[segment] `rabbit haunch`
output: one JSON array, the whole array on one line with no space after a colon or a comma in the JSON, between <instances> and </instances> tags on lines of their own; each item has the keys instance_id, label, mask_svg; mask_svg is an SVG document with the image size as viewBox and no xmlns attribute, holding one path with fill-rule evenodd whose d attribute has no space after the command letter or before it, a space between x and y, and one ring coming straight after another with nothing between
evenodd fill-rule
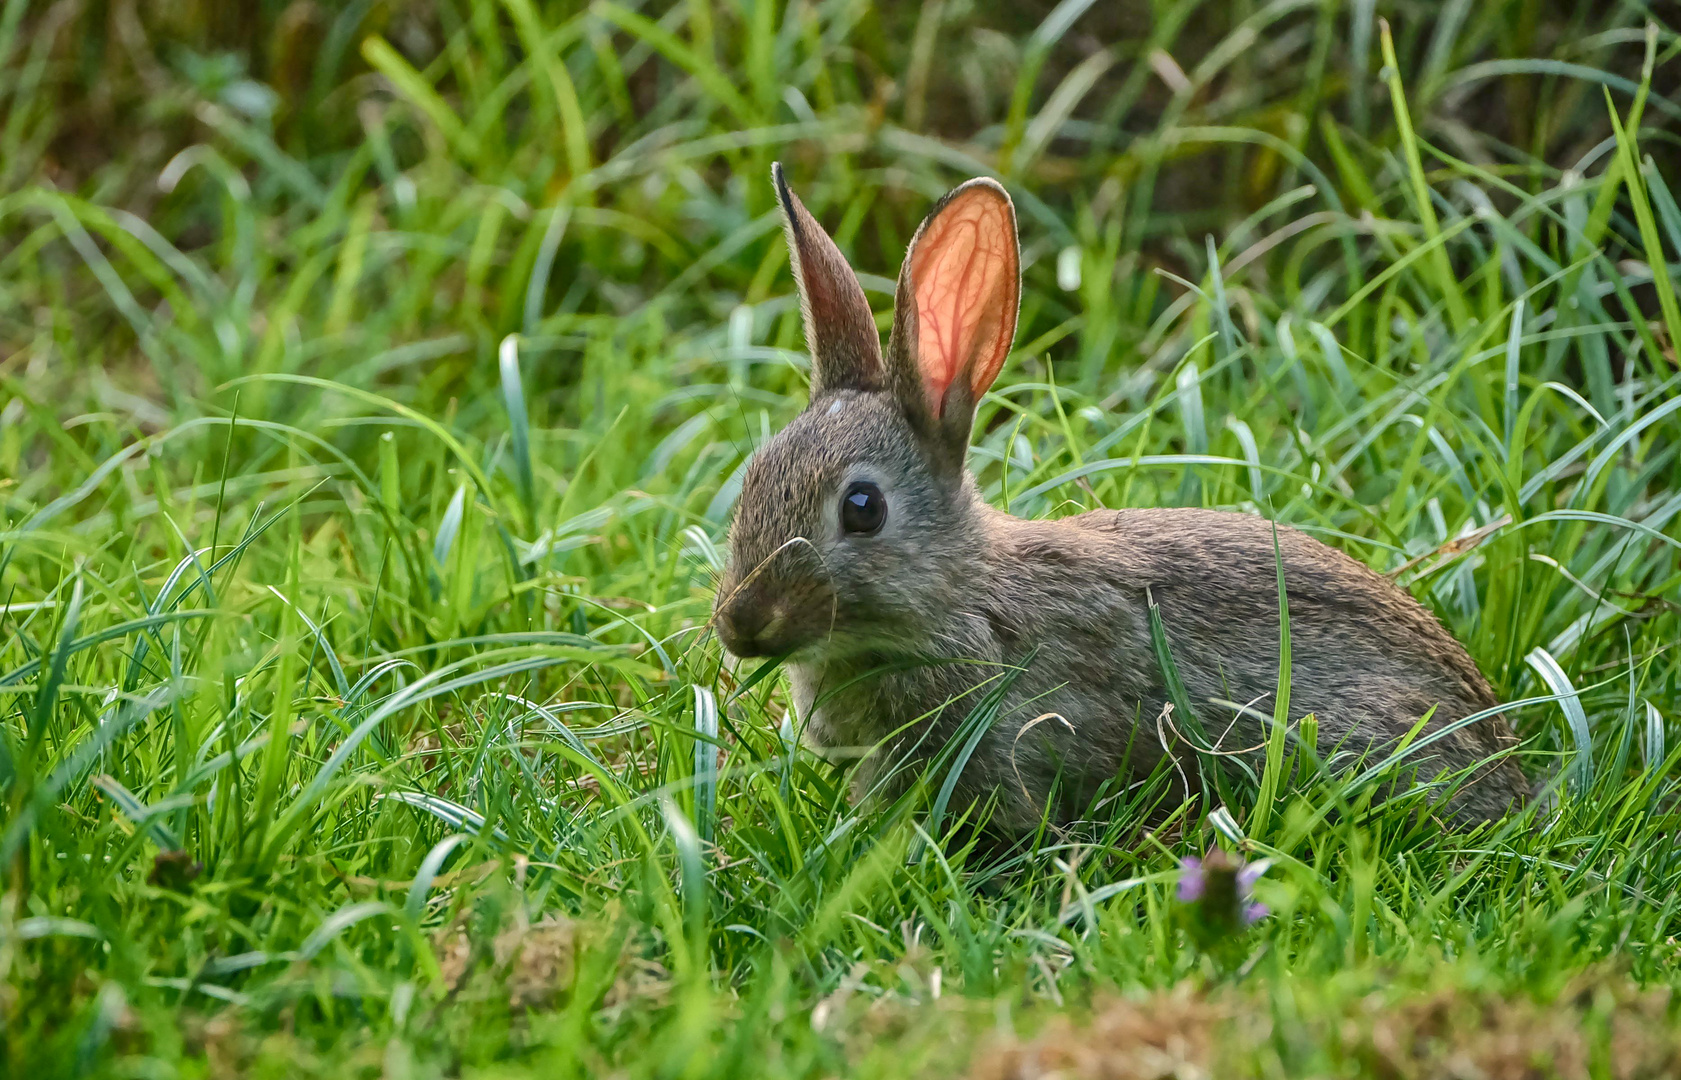
<instances>
[{"instance_id":1,"label":"rabbit haunch","mask_svg":"<svg viewBox=\"0 0 1681 1080\"><path fill-rule=\"evenodd\" d=\"M798 715L813 746L862 755L854 792L894 791L949 740L1004 666L1027 663L957 784L959 802L999 795L998 825L1015 831L1078 814L1105 781L1144 776L1166 755L1189 781L1199 758L1164 708L1168 698L1151 638L1147 604L1158 603L1176 666L1204 725L1227 751L1263 743L1279 670L1277 560L1281 558L1291 617L1291 720L1316 715L1322 751L1380 755L1429 714L1423 737L1498 703L1473 661L1430 612L1394 584L1342 553L1280 525L1251 516L1198 509L1102 510L1051 522L1017 519L985 503L964 463L976 405L998 373L1013 340L1019 295L1019 260L1013 206L1000 185L974 180L946 195L918 230L900 273L891 338L885 357L862 289L839 251L775 170L813 363L811 406L755 454L744 479L714 621L725 647L738 656L786 655ZM1447 804L1461 822L1493 818L1522 803L1528 786L1508 752L1516 741L1503 717L1493 714L1435 740L1413 757L1420 778L1476 766ZM849 520L841 507L850 498L886 512Z\"/></svg>"}]
</instances>

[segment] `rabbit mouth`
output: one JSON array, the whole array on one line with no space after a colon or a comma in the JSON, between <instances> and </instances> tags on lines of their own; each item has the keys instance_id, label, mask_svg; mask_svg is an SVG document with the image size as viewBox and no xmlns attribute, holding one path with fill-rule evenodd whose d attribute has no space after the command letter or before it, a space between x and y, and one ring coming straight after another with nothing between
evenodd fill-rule
<instances>
[{"instance_id":1,"label":"rabbit mouth","mask_svg":"<svg viewBox=\"0 0 1681 1080\"><path fill-rule=\"evenodd\" d=\"M742 582L722 589L712 621L719 641L730 654L739 658L783 657L789 662L802 664L829 663L869 655L902 655L928 652L927 630L912 613L886 618L874 604L849 601L825 587L765 588Z\"/></svg>"},{"instance_id":2,"label":"rabbit mouth","mask_svg":"<svg viewBox=\"0 0 1681 1080\"><path fill-rule=\"evenodd\" d=\"M881 635L854 632L830 625L826 611L820 620L815 613L793 612L778 605L763 615L724 613L717 617L716 628L720 640L728 652L739 658L783 657L787 662L802 664L825 663L880 649L886 643Z\"/></svg>"},{"instance_id":3,"label":"rabbit mouth","mask_svg":"<svg viewBox=\"0 0 1681 1080\"><path fill-rule=\"evenodd\" d=\"M821 612L810 609L797 598L786 596L767 601L762 596L742 595L739 600L720 604L714 616L714 625L720 641L732 655L743 658L797 655L821 642L831 629L828 606Z\"/></svg>"},{"instance_id":4,"label":"rabbit mouth","mask_svg":"<svg viewBox=\"0 0 1681 1080\"><path fill-rule=\"evenodd\" d=\"M741 658L766 657L788 652L793 642L787 641L788 615L785 607L781 605L762 608L745 608L732 605L719 610L715 617L715 627L721 642L731 654Z\"/></svg>"}]
</instances>

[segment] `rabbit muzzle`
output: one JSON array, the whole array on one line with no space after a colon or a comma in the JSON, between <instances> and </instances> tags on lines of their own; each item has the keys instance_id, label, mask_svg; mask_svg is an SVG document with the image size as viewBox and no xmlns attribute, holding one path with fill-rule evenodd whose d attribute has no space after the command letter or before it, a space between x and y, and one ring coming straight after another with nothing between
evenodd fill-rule
<instances>
[{"instance_id":1,"label":"rabbit muzzle","mask_svg":"<svg viewBox=\"0 0 1681 1080\"><path fill-rule=\"evenodd\" d=\"M774 656L792 653L817 643L833 631L834 593L827 585L798 576L787 578L763 574L749 579L726 581L717 596L713 625L723 646L733 655L741 658Z\"/></svg>"},{"instance_id":2,"label":"rabbit muzzle","mask_svg":"<svg viewBox=\"0 0 1681 1080\"><path fill-rule=\"evenodd\" d=\"M720 606L715 618L715 627L722 643L731 654L743 658L775 655L786 650L784 646L790 622L786 606L779 603L731 603Z\"/></svg>"}]
</instances>

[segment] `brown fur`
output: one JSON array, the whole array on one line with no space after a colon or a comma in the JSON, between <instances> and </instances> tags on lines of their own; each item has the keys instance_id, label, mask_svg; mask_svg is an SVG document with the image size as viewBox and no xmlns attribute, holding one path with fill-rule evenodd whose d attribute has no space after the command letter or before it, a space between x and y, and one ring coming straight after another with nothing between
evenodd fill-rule
<instances>
[{"instance_id":1,"label":"brown fur","mask_svg":"<svg viewBox=\"0 0 1681 1080\"><path fill-rule=\"evenodd\" d=\"M1255 516L1198 509L1102 510L1054 522L1016 519L985 504L963 462L974 410L958 378L941 414L915 376L915 310L907 311L904 272L885 372L860 366L862 328L853 327L841 364L825 364L837 351L813 343L817 390L809 408L758 452L748 469L730 541L731 562L718 596L716 625L726 647L739 656L787 654L797 713L813 745L869 754L853 780L860 795L889 780L890 765L938 751L984 692L975 687L1032 656L958 784L959 800L1000 794L999 824L1008 831L1033 828L1057 782L1075 808L1106 780L1144 775L1168 752L1193 777L1198 757L1161 717L1167 696L1149 630L1148 601L1155 599L1192 706L1224 750L1244 750L1265 740L1266 723L1215 702L1236 702L1270 718L1280 656L1274 526ZM1418 601L1360 563L1286 526L1277 533L1291 615L1291 722L1316 714L1322 752L1381 753L1434 707L1426 734L1498 702L1464 649ZM797 220L802 293L847 296L858 287L839 252L784 187L783 204ZM1516 739L1498 714L1434 742L1416 757L1420 777L1471 765L1510 748ZM1493 818L1522 803L1528 787L1509 755L1484 767L1455 797L1450 811L1463 822ZM839 527L839 501L848 484L861 479L879 485L890 510L879 534L849 537ZM825 309L858 311L851 299Z\"/></svg>"}]
</instances>

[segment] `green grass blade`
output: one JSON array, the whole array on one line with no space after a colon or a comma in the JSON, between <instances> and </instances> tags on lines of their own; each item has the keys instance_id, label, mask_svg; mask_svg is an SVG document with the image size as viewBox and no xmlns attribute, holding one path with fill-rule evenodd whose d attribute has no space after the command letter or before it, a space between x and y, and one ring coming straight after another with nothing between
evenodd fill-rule
<instances>
[{"instance_id":1,"label":"green grass blade","mask_svg":"<svg viewBox=\"0 0 1681 1080\"><path fill-rule=\"evenodd\" d=\"M405 901L404 912L411 923L418 925L423 915L427 899L434 882L444 863L456 848L472 839L471 835L466 833L456 833L442 839L429 850L417 871Z\"/></svg>"},{"instance_id":2,"label":"green grass blade","mask_svg":"<svg viewBox=\"0 0 1681 1080\"><path fill-rule=\"evenodd\" d=\"M1625 130L1607 94L1607 107L1617 142L1622 173L1625 178L1625 188L1632 204L1646 258L1653 275L1653 282L1672 349L1681 339L1681 305L1668 270L1668 265L1647 192L1647 175L1637 163L1637 151L1633 133ZM1652 363L1656 366L1664 364L1660 356L1652 356Z\"/></svg>"},{"instance_id":3,"label":"green grass blade","mask_svg":"<svg viewBox=\"0 0 1681 1080\"><path fill-rule=\"evenodd\" d=\"M528 516L535 514L535 488L530 446L529 421L520 368L518 335L509 335L503 339L498 354L503 398L508 417L516 483Z\"/></svg>"},{"instance_id":4,"label":"green grass blade","mask_svg":"<svg viewBox=\"0 0 1681 1080\"><path fill-rule=\"evenodd\" d=\"M1284 571L1276 521L1272 531L1279 602L1280 636L1278 675L1272 724L1268 736L1264 768L1257 797L1255 812L1249 824L1249 835L1258 839L1265 838L1276 798L1284 778L1286 737L1289 724L1291 676L1291 649L1289 609Z\"/></svg>"},{"instance_id":5,"label":"green grass blade","mask_svg":"<svg viewBox=\"0 0 1681 1080\"><path fill-rule=\"evenodd\" d=\"M717 703L710 690L697 684L691 687L693 693L696 737L694 741L695 811L695 828L701 843L712 844L714 837L718 784L719 716Z\"/></svg>"},{"instance_id":6,"label":"green grass blade","mask_svg":"<svg viewBox=\"0 0 1681 1080\"><path fill-rule=\"evenodd\" d=\"M1569 677L1555 659L1545 649L1537 647L1524 659L1543 681L1559 698L1575 748L1570 769L1572 790L1583 794L1591 789L1594 777L1592 733L1579 694Z\"/></svg>"},{"instance_id":7,"label":"green grass blade","mask_svg":"<svg viewBox=\"0 0 1681 1080\"><path fill-rule=\"evenodd\" d=\"M1388 21L1379 19L1380 42L1401 149L1408 168L1414 211L1424 229L1426 244L1430 246L1430 267L1436 292L1446 303L1453 331L1462 332L1470 322L1469 309L1444 247L1440 246L1442 232L1433 204L1400 75L1400 70Z\"/></svg>"},{"instance_id":8,"label":"green grass blade","mask_svg":"<svg viewBox=\"0 0 1681 1080\"><path fill-rule=\"evenodd\" d=\"M549 87L560 122L570 176L575 179L585 175L591 166L586 123L577 92L564 60L551 40L546 40L538 15L530 0L503 0L504 5L512 16L531 63L540 69ZM580 22L588 15L580 14L573 19Z\"/></svg>"},{"instance_id":9,"label":"green grass blade","mask_svg":"<svg viewBox=\"0 0 1681 1080\"><path fill-rule=\"evenodd\" d=\"M482 155L478 140L425 78L417 71L381 36L369 36L362 41L361 52L367 63L382 75L430 121L457 152L468 162L477 162Z\"/></svg>"},{"instance_id":10,"label":"green grass blade","mask_svg":"<svg viewBox=\"0 0 1681 1080\"><path fill-rule=\"evenodd\" d=\"M1663 718L1657 708L1650 700L1645 700L1646 724L1642 743L1643 757L1646 769L1651 772L1662 768L1666 760L1666 730Z\"/></svg>"}]
</instances>

